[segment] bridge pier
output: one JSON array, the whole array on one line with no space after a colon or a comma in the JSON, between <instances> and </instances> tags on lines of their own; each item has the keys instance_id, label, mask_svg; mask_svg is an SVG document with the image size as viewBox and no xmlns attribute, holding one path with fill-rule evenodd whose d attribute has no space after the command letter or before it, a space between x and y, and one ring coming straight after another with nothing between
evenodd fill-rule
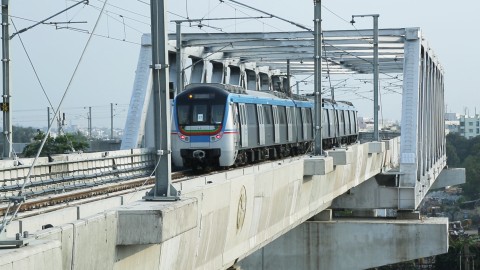
<instances>
[{"instance_id":1,"label":"bridge pier","mask_svg":"<svg viewBox=\"0 0 480 270\"><path fill-rule=\"evenodd\" d=\"M307 221L236 264L244 270L256 269L254 270L321 269L329 270L334 269L363 269L440 254L448 252L448 218L432 218L421 220L364 219L352 218L343 218L330 221Z\"/></svg>"}]
</instances>

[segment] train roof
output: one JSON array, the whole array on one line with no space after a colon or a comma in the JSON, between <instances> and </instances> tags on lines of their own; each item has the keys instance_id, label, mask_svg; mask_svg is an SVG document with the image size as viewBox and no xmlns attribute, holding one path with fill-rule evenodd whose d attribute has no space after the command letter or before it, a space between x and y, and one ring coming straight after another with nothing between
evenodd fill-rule
<instances>
[{"instance_id":1,"label":"train roof","mask_svg":"<svg viewBox=\"0 0 480 270\"><path fill-rule=\"evenodd\" d=\"M313 97L296 95L294 93L291 98L286 94L282 92L274 91L269 91L261 90L257 91L251 90L247 90L242 87L234 85L227 84L213 83L193 83L195 84L190 84L185 87L185 91L191 89L195 87L213 87L221 89L226 91L241 99L244 94L246 99L254 97L262 99L267 99L279 102L279 104L292 102L304 106L308 103L314 103ZM344 101L335 101L328 99L323 99L323 107L329 107L333 108L333 106L338 109L355 109L354 105L350 102Z\"/></svg>"}]
</instances>

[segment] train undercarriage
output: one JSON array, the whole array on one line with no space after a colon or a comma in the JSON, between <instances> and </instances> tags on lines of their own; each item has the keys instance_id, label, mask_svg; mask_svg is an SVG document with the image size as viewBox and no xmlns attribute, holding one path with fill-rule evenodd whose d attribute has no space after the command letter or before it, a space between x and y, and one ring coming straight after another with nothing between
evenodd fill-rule
<instances>
[{"instance_id":1,"label":"train undercarriage","mask_svg":"<svg viewBox=\"0 0 480 270\"><path fill-rule=\"evenodd\" d=\"M231 167L237 167L264 161L285 158L291 156L305 155L313 151L314 143L313 141L304 142L278 145L272 146L238 150L234 163L230 166L219 166L219 158L221 154L221 149L207 149L203 150L195 149L182 149L182 154L184 167L194 170L198 170L200 168L207 172L213 171L217 168L227 169ZM353 135L340 138L331 138L323 140L323 149L326 150L345 145L356 143L358 135Z\"/></svg>"}]
</instances>

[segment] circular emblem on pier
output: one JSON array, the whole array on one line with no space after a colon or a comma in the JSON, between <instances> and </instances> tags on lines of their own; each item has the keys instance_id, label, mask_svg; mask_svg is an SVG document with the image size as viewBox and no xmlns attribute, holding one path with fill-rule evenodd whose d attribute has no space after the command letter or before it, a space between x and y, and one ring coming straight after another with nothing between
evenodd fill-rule
<instances>
[{"instance_id":1,"label":"circular emblem on pier","mask_svg":"<svg viewBox=\"0 0 480 270\"><path fill-rule=\"evenodd\" d=\"M238 205L237 216L237 234L240 232L243 226L246 210L246 203L247 201L245 185L244 187L243 185L240 191L240 196Z\"/></svg>"}]
</instances>

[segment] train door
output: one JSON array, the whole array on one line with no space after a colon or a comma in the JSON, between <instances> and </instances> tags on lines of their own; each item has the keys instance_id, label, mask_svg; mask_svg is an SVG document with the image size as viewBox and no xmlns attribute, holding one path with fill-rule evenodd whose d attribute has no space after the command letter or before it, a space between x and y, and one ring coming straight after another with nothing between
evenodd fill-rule
<instances>
[{"instance_id":1,"label":"train door","mask_svg":"<svg viewBox=\"0 0 480 270\"><path fill-rule=\"evenodd\" d=\"M239 132L236 132L234 138L234 142L235 146L237 146L239 145L240 135L240 118L238 108L238 104L236 103L231 103L231 113L233 120L233 128Z\"/></svg>"},{"instance_id":2,"label":"train door","mask_svg":"<svg viewBox=\"0 0 480 270\"><path fill-rule=\"evenodd\" d=\"M306 112L304 107L302 107L301 110L302 119L303 133L303 137L304 141L307 141L308 139L307 127L307 123Z\"/></svg>"},{"instance_id":3,"label":"train door","mask_svg":"<svg viewBox=\"0 0 480 270\"><path fill-rule=\"evenodd\" d=\"M303 129L301 124L302 122L301 115L301 111L299 107L296 107L295 110L296 124L297 138L297 142L303 141L302 140L302 131Z\"/></svg>"},{"instance_id":4,"label":"train door","mask_svg":"<svg viewBox=\"0 0 480 270\"><path fill-rule=\"evenodd\" d=\"M329 134L328 138L332 138L336 137L334 115L334 110L330 109L328 109L328 116Z\"/></svg>"},{"instance_id":5,"label":"train door","mask_svg":"<svg viewBox=\"0 0 480 270\"><path fill-rule=\"evenodd\" d=\"M258 119L259 137L259 143L260 145L264 145L265 143L265 134L264 115L264 111L261 104L257 104L257 115Z\"/></svg>"},{"instance_id":6,"label":"train door","mask_svg":"<svg viewBox=\"0 0 480 270\"><path fill-rule=\"evenodd\" d=\"M344 112L345 118L344 116L345 120L345 135L347 135L347 136L351 134L351 130L350 119L349 111L347 110L342 111Z\"/></svg>"},{"instance_id":7,"label":"train door","mask_svg":"<svg viewBox=\"0 0 480 270\"><path fill-rule=\"evenodd\" d=\"M350 117L351 133L353 136L356 132L355 127L355 124L354 111L349 111Z\"/></svg>"},{"instance_id":8,"label":"train door","mask_svg":"<svg viewBox=\"0 0 480 270\"><path fill-rule=\"evenodd\" d=\"M248 126L247 117L246 108L244 103L239 103L240 124L241 140L241 146L244 147L248 147Z\"/></svg>"},{"instance_id":9,"label":"train door","mask_svg":"<svg viewBox=\"0 0 480 270\"><path fill-rule=\"evenodd\" d=\"M289 142L293 141L293 124L291 111L291 107L286 107L287 125L287 130L288 134L287 137L287 141Z\"/></svg>"},{"instance_id":10,"label":"train door","mask_svg":"<svg viewBox=\"0 0 480 270\"><path fill-rule=\"evenodd\" d=\"M278 109L276 105L272 105L273 117L274 121L274 142L276 143L280 143L280 135L279 120Z\"/></svg>"}]
</instances>

